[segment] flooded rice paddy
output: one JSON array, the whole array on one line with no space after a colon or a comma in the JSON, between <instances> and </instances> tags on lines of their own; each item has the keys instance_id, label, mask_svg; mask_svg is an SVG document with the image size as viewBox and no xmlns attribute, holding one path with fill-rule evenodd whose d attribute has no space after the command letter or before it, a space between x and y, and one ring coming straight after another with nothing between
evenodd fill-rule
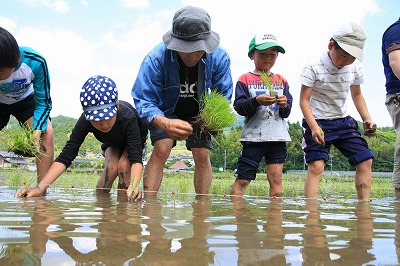
<instances>
[{"instance_id":1,"label":"flooded rice paddy","mask_svg":"<svg viewBox=\"0 0 400 266\"><path fill-rule=\"evenodd\" d=\"M300 198L273 199L256 197L234 198L222 195L199 196L162 193L154 197L146 197L140 202L130 203L113 191L109 194L96 195L93 190L77 189L52 190L46 197L23 199L14 198L15 190L2 186L0 192L0 265L192 265L398 265L400 260L400 202L390 198L378 199L371 202L359 202L354 199L331 199L307 200Z\"/></svg>"}]
</instances>

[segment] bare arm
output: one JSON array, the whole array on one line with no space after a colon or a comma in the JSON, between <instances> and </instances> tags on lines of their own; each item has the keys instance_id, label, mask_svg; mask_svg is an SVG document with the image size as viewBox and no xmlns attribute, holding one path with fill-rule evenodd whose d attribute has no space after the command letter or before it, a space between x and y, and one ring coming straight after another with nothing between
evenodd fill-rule
<instances>
[{"instance_id":1,"label":"bare arm","mask_svg":"<svg viewBox=\"0 0 400 266\"><path fill-rule=\"evenodd\" d=\"M143 167L141 163L132 163L131 168L131 178L129 187L127 191L127 195L129 200L140 200L141 198L140 180L141 181Z\"/></svg>"},{"instance_id":2,"label":"bare arm","mask_svg":"<svg viewBox=\"0 0 400 266\"><path fill-rule=\"evenodd\" d=\"M41 196L46 189L66 170L66 166L64 164L57 162L53 162L50 168L41 181L35 188L23 188L20 190L16 192L15 196L18 197L32 197Z\"/></svg>"},{"instance_id":3,"label":"bare arm","mask_svg":"<svg viewBox=\"0 0 400 266\"><path fill-rule=\"evenodd\" d=\"M392 69L393 72L398 79L400 79L400 50L394 50L388 54L389 60L389 64Z\"/></svg>"},{"instance_id":4,"label":"bare arm","mask_svg":"<svg viewBox=\"0 0 400 266\"><path fill-rule=\"evenodd\" d=\"M309 126L312 132L312 135L317 144L323 145L325 143L322 129L319 126L312 112L310 101L312 90L312 88L304 85L301 86L300 97L300 107L302 111L304 118Z\"/></svg>"},{"instance_id":5,"label":"bare arm","mask_svg":"<svg viewBox=\"0 0 400 266\"><path fill-rule=\"evenodd\" d=\"M363 122L363 126L365 131L366 136L371 136L375 135L376 125L372 120L369 113L365 100L361 92L361 90L360 85L353 85L351 86L350 87L351 95L355 106L360 115Z\"/></svg>"}]
</instances>

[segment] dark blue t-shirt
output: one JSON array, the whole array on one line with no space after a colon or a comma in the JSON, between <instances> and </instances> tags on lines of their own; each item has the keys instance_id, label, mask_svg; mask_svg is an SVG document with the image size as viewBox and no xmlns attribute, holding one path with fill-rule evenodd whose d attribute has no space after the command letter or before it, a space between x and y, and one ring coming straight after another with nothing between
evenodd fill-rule
<instances>
[{"instance_id":1,"label":"dark blue t-shirt","mask_svg":"<svg viewBox=\"0 0 400 266\"><path fill-rule=\"evenodd\" d=\"M384 33L382 39L382 61L384 69L384 73L386 78L386 94L391 94L400 93L400 81L395 75L389 64L389 59L388 54L392 51L400 49L400 19L394 23L390 26L387 29Z\"/></svg>"},{"instance_id":2,"label":"dark blue t-shirt","mask_svg":"<svg viewBox=\"0 0 400 266\"><path fill-rule=\"evenodd\" d=\"M178 55L178 60L180 67L180 90L179 99L175 108L174 113L177 117L186 121L192 122L199 112L199 104L197 84L198 80L198 64L192 67L187 67L183 62Z\"/></svg>"}]
</instances>

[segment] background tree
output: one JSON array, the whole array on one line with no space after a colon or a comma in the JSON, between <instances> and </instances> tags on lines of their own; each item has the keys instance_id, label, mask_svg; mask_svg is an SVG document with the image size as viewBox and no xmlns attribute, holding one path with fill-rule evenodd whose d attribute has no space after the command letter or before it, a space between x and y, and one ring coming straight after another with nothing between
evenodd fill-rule
<instances>
[{"instance_id":1,"label":"background tree","mask_svg":"<svg viewBox=\"0 0 400 266\"><path fill-rule=\"evenodd\" d=\"M225 161L226 163L226 169L234 170L236 168L237 160L241 150L241 144L239 140L242 131L242 127L237 127L225 131L213 139L213 149L210 153L211 162L214 168L225 167Z\"/></svg>"},{"instance_id":2,"label":"background tree","mask_svg":"<svg viewBox=\"0 0 400 266\"><path fill-rule=\"evenodd\" d=\"M224 131L213 139L213 149L210 154L212 165L215 171L226 165L226 170L232 170L236 169L237 161L241 151L242 146L239 140L242 132L242 127L243 119L238 117L235 126ZM378 172L391 172L393 168L394 145L397 136L392 127L383 127L377 129L377 136L365 139L375 155L373 162L373 171ZM293 123L288 122L289 127L289 131L292 141L287 143L287 151L288 155L287 160L284 165L284 170L302 170L307 168L304 164L304 158L301 146L302 142L302 128L299 122ZM62 116L58 116L51 119L54 129L55 156L58 155L68 140L77 119ZM351 171L355 169L349 165L348 161L336 148L332 147L330 152L331 160L327 161L326 170L330 170L331 163L334 171ZM101 145L92 134L89 134L85 140L79 151L79 157L85 157L88 153L101 154ZM0 131L0 149L6 150L5 141L10 130L15 130L19 125L17 120L12 116L5 130ZM187 155L191 154L186 148L184 141L178 141L176 146L171 152L170 156ZM152 146L148 139L147 148L147 159L152 151ZM265 161L261 160L259 172L265 172ZM359 126L361 129L362 125L359 121Z\"/></svg>"}]
</instances>

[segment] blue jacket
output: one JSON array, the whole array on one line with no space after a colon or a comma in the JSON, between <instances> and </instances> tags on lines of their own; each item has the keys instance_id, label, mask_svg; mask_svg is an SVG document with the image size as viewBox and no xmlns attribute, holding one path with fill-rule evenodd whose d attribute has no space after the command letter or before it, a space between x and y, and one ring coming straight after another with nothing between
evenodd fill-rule
<instances>
[{"instance_id":1,"label":"blue jacket","mask_svg":"<svg viewBox=\"0 0 400 266\"><path fill-rule=\"evenodd\" d=\"M158 115L173 118L175 107L179 98L180 90L180 86L179 65L177 60L178 52L167 49L164 43L160 43L147 54L141 65L135 82L132 89L132 96L137 110L143 122L147 125ZM215 90L223 95L231 102L233 87L230 65L230 58L227 52L220 46L217 50L209 54L205 53L203 57L199 62L199 71L197 89L198 87L198 100L205 90L209 94L209 89Z\"/></svg>"}]
</instances>

